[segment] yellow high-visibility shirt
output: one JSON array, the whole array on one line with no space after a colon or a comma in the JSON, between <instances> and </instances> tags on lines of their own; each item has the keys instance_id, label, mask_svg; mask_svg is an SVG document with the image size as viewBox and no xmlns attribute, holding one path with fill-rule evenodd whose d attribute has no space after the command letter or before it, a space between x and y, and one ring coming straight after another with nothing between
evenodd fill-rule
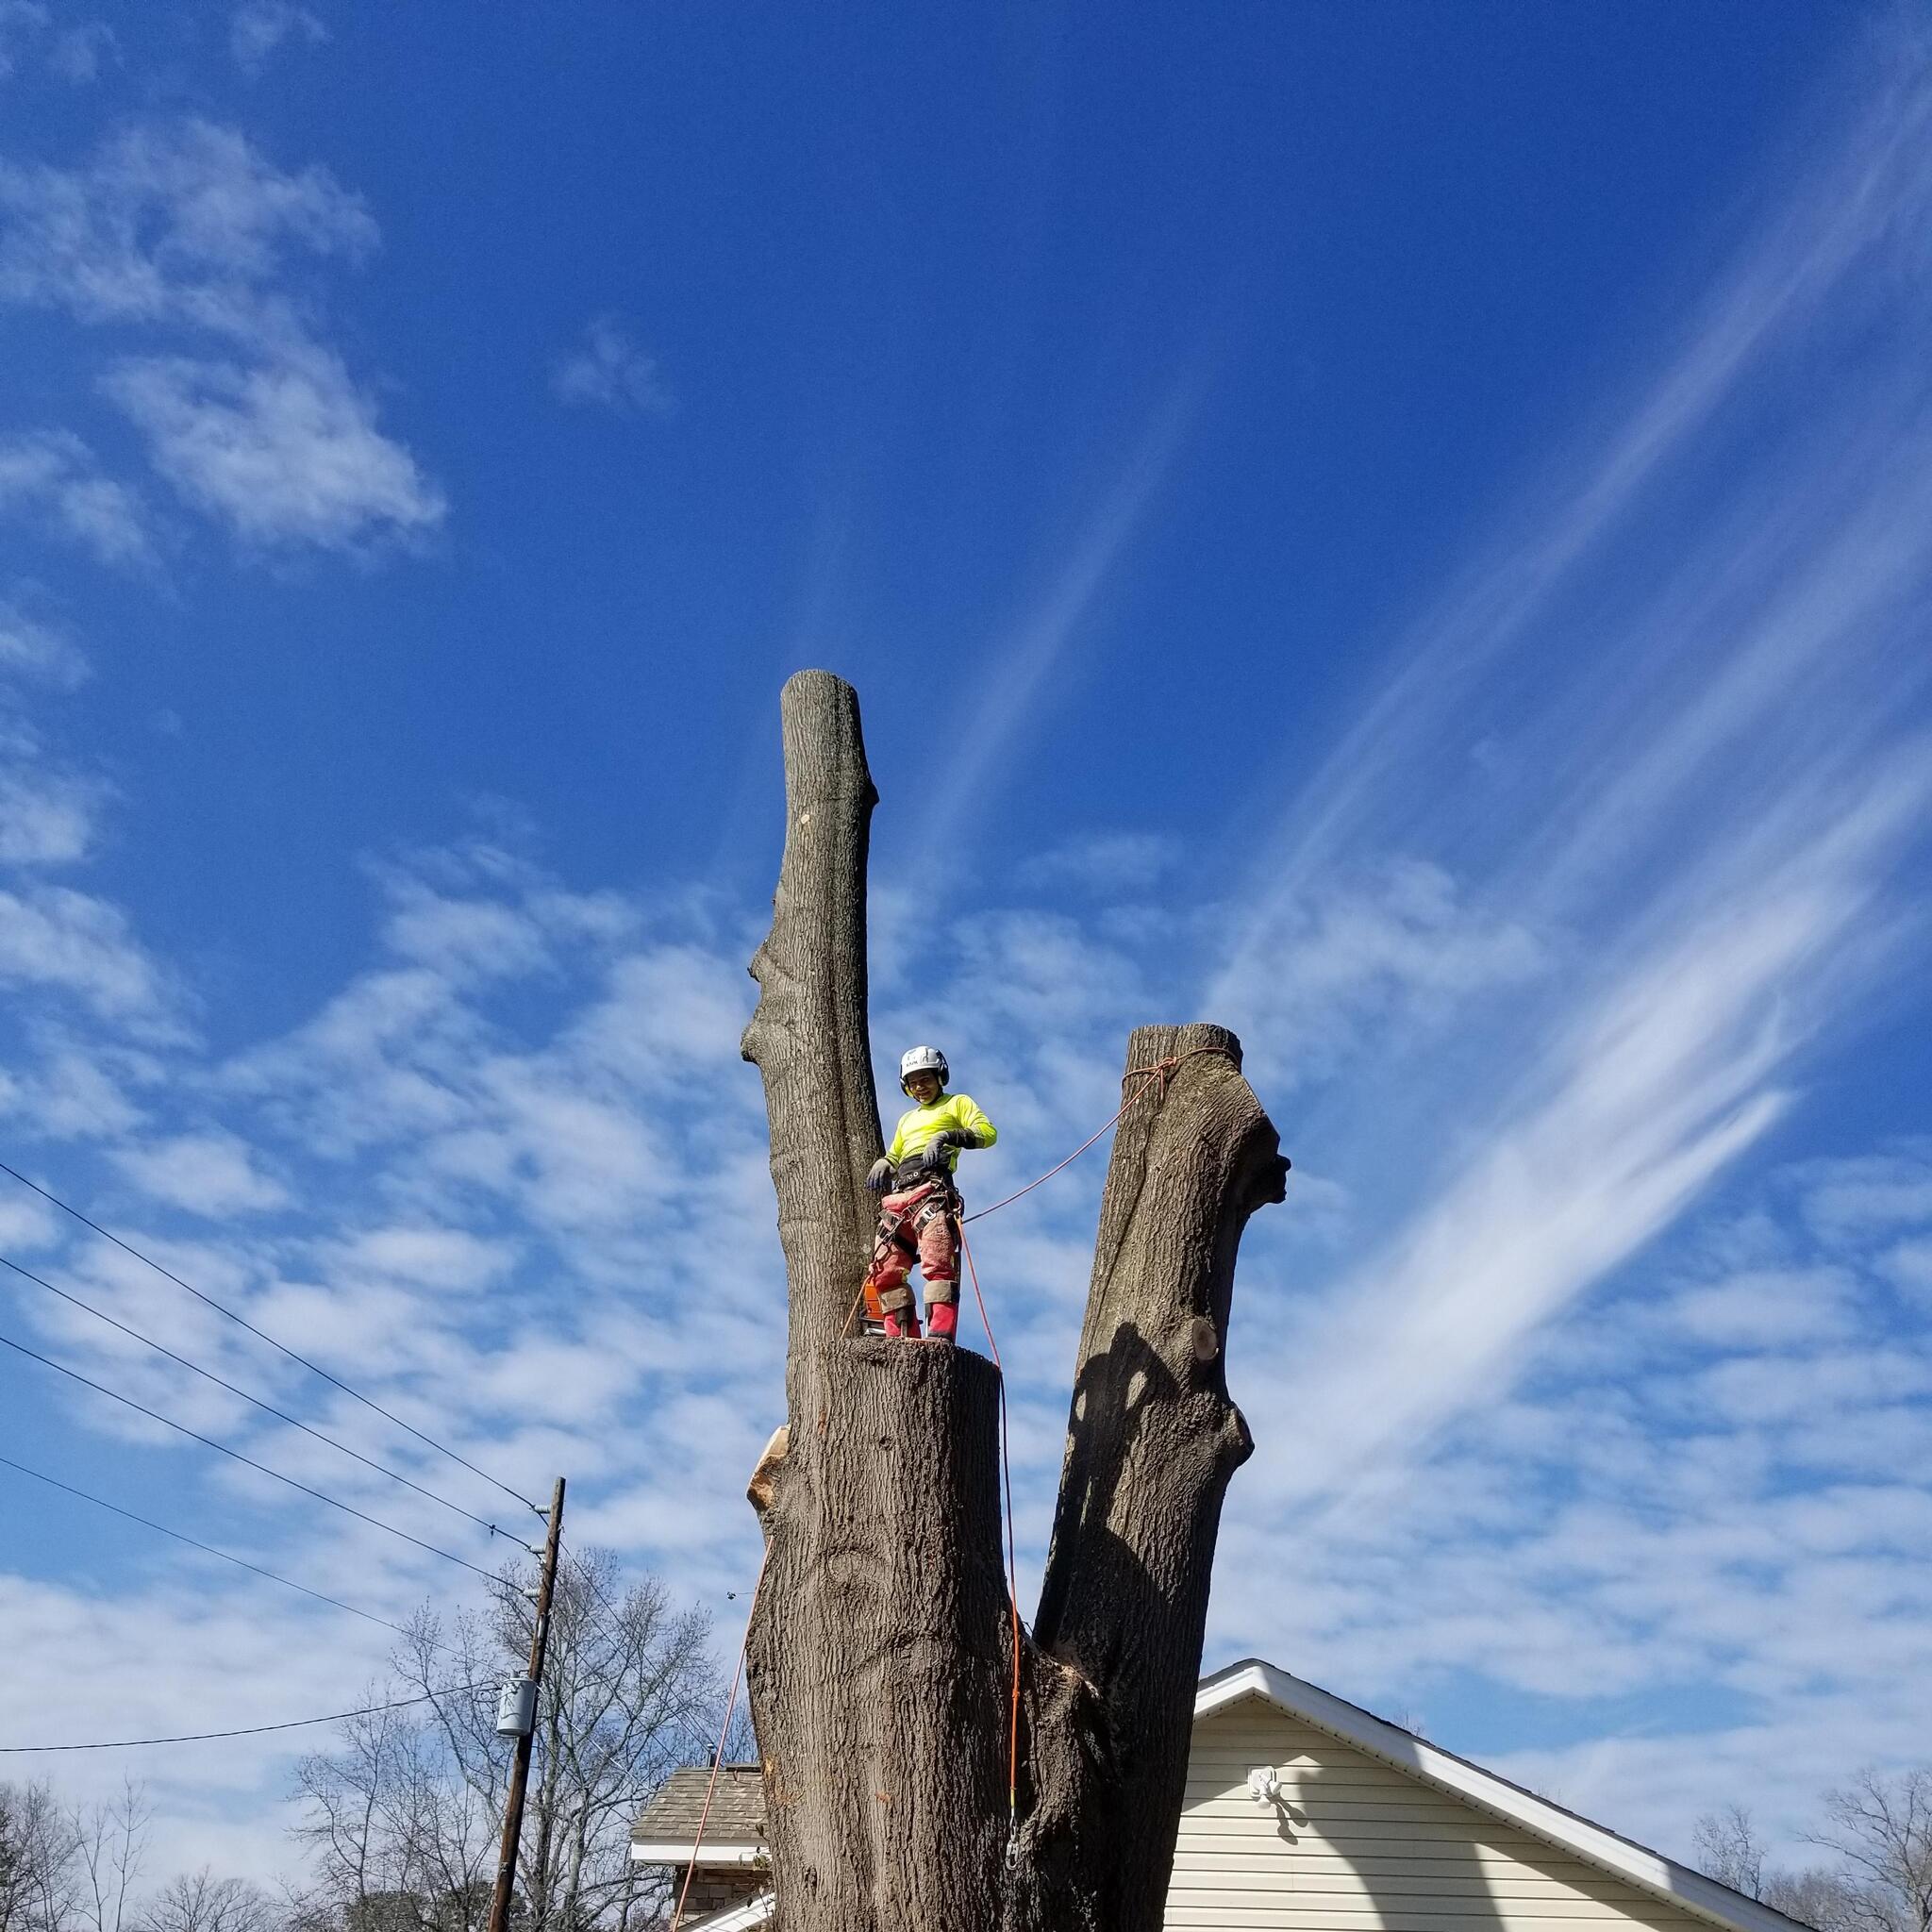
<instances>
[{"instance_id":1,"label":"yellow high-visibility shirt","mask_svg":"<svg viewBox=\"0 0 1932 1932\"><path fill-rule=\"evenodd\" d=\"M974 1134L978 1147L991 1147L997 1138L993 1124L968 1095L943 1093L932 1105L909 1109L901 1116L885 1157L895 1166L924 1150L936 1135L945 1129L961 1129ZM957 1167L958 1148L949 1147L945 1159L949 1171Z\"/></svg>"}]
</instances>

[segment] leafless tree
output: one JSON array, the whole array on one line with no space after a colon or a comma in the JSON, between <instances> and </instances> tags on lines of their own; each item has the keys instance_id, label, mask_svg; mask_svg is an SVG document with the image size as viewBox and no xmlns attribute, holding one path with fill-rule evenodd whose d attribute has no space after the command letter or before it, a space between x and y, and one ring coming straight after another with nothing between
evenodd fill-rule
<instances>
[{"instance_id":1,"label":"leafless tree","mask_svg":"<svg viewBox=\"0 0 1932 1932\"><path fill-rule=\"evenodd\" d=\"M1736 1804L1699 1818L1693 1833L1699 1868L1709 1876L1820 1932L1872 1932L1873 1922L1860 1905L1858 1884L1843 1870L1816 1865L1791 1871L1773 1866L1748 1809Z\"/></svg>"},{"instance_id":2,"label":"leafless tree","mask_svg":"<svg viewBox=\"0 0 1932 1932\"><path fill-rule=\"evenodd\" d=\"M470 1932L483 1921L493 1844L491 1806L451 1773L433 1723L412 1710L376 1709L343 1723L337 1749L302 1759L295 1779L305 1807L294 1835L314 1853L315 1883L302 1897L300 1916L319 1932L325 1923L342 1932L381 1932L388 1926L437 1928L437 1932ZM382 1692L372 1692L371 1704L385 1701Z\"/></svg>"},{"instance_id":3,"label":"leafless tree","mask_svg":"<svg viewBox=\"0 0 1932 1932\"><path fill-rule=\"evenodd\" d=\"M142 1907L139 1932L275 1932L278 1918L274 1898L261 1888L237 1875L215 1879L207 1864L195 1872L176 1874Z\"/></svg>"},{"instance_id":4,"label":"leafless tree","mask_svg":"<svg viewBox=\"0 0 1932 1932\"><path fill-rule=\"evenodd\" d=\"M1870 1766L1857 1772L1846 1787L1826 1791L1824 1802L1827 1824L1818 1832L1806 1834L1807 1841L1837 1854L1846 1892L1849 1924L1867 1932L1932 1932L1932 1769L1918 1767L1889 1777Z\"/></svg>"},{"instance_id":5,"label":"leafless tree","mask_svg":"<svg viewBox=\"0 0 1932 1932\"><path fill-rule=\"evenodd\" d=\"M1756 1833L1749 1809L1734 1803L1715 1812L1705 1813L1696 1821L1693 1837L1699 1869L1710 1877L1753 1899L1762 1899L1765 1872L1765 1849Z\"/></svg>"},{"instance_id":6,"label":"leafless tree","mask_svg":"<svg viewBox=\"0 0 1932 1932\"><path fill-rule=\"evenodd\" d=\"M1817 1928L1817 1932L1858 1932L1854 1890L1840 1874L1821 1866L1809 1866L1793 1872L1776 1871L1767 1874L1762 1902L1802 1924Z\"/></svg>"},{"instance_id":7,"label":"leafless tree","mask_svg":"<svg viewBox=\"0 0 1932 1932\"><path fill-rule=\"evenodd\" d=\"M635 1812L672 1769L709 1750L722 1699L706 1616L677 1609L654 1579L624 1583L608 1555L566 1553L558 1575L519 1871L518 1920L525 1932L636 1932L662 1903L663 1875L628 1859L628 1832ZM508 1573L485 1610L443 1622L420 1615L393 1661L399 1688L426 1701L415 1710L381 1711L345 1722L338 1749L304 1759L296 1777L305 1810L296 1834L315 1852L317 1883L304 1900L306 1917L332 1914L340 1932L475 1932L488 1915L509 1752L494 1731L495 1691L450 1693L449 1684L490 1684L521 1672L529 1642L530 1602Z\"/></svg>"},{"instance_id":8,"label":"leafless tree","mask_svg":"<svg viewBox=\"0 0 1932 1932\"><path fill-rule=\"evenodd\" d=\"M46 1781L0 1785L0 1932L65 1932L75 1922L80 1896L78 1878L78 1832L74 1818Z\"/></svg>"},{"instance_id":9,"label":"leafless tree","mask_svg":"<svg viewBox=\"0 0 1932 1932\"><path fill-rule=\"evenodd\" d=\"M122 1932L127 1918L133 1888L146 1858L152 1815L142 1786L125 1778L119 1796L86 1807L74 1814L81 1895L78 1906L78 1920L92 1932Z\"/></svg>"},{"instance_id":10,"label":"leafless tree","mask_svg":"<svg viewBox=\"0 0 1932 1932\"><path fill-rule=\"evenodd\" d=\"M767 1542L764 1580L751 1623L746 1674L760 1749L779 1922L785 1932L872 1932L886 1925L961 1932L1154 1932L1161 1919L1183 1789L1213 1549L1225 1486L1253 1445L1224 1374L1236 1252L1251 1212L1284 1194L1277 1134L1241 1074L1241 1042L1218 1025L1141 1027L1127 1041L1124 1115L1114 1140L1074 1378L1061 1484L1041 1597L1030 1633L1015 1631L1002 1574L997 1371L976 1352L847 1334L874 1222L863 1181L882 1144L869 1032L865 905L873 787L853 689L824 672L791 678L782 694L787 832L771 931L751 964L761 993L741 1048L762 1075L789 1291L786 1419L750 1486ZM1023 1724L1017 1811L1008 1813L1008 1699L1016 1643Z\"/></svg>"},{"instance_id":11,"label":"leafless tree","mask_svg":"<svg viewBox=\"0 0 1932 1932\"><path fill-rule=\"evenodd\" d=\"M143 1903L134 1890L149 1847L152 1815L142 1786L126 1779L118 1796L89 1805L68 1806L48 1782L0 1787L0 1932L274 1932L282 1920L268 1893L242 1878L214 1878L210 1868L177 1876Z\"/></svg>"}]
</instances>

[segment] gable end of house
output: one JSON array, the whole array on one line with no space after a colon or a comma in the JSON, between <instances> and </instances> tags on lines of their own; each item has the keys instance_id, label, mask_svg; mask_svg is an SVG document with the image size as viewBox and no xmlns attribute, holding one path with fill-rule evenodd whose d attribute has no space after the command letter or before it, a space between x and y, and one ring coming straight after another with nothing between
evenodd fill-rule
<instances>
[{"instance_id":1,"label":"gable end of house","mask_svg":"<svg viewBox=\"0 0 1932 1932\"><path fill-rule=\"evenodd\" d=\"M1730 1932L1811 1932L1797 1921L1554 1803L1265 1661L1251 1657L1202 1680L1196 1694L1195 1724L1230 1711L1244 1700L1257 1698L1293 1721L1392 1768L1496 1822L1665 1905Z\"/></svg>"}]
</instances>

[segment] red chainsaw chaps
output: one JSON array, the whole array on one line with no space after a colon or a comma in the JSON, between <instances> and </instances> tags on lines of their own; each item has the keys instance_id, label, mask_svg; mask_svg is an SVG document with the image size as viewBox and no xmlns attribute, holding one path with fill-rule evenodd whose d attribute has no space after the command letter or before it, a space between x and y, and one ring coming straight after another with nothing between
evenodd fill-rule
<instances>
[{"instance_id":1,"label":"red chainsaw chaps","mask_svg":"<svg viewBox=\"0 0 1932 1932\"><path fill-rule=\"evenodd\" d=\"M867 1317L886 1324L888 1334L901 1332L902 1324L915 1337L919 1332L917 1315L909 1306L902 1310L886 1308L880 1297L906 1287L915 1258L912 1227L921 1208L935 1194L940 1183L929 1181L885 1196L881 1204L879 1232L863 1287ZM924 1284L928 1311L935 1334L952 1334L955 1328L958 1272L958 1241L951 1214L931 1211L916 1234L916 1257Z\"/></svg>"}]
</instances>

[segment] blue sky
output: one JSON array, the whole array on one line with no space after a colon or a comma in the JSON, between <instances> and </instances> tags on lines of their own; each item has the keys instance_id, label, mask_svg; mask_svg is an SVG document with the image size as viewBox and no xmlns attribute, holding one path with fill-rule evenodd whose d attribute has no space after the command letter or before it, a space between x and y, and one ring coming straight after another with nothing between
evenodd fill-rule
<instances>
[{"instance_id":1,"label":"blue sky","mask_svg":"<svg viewBox=\"0 0 1932 1932\"><path fill-rule=\"evenodd\" d=\"M1124 1030L1157 1018L1230 1023L1297 1167L1243 1253L1229 1372L1260 1446L1230 1493L1207 1662L1257 1652L1674 1852L1701 1808L1738 1799L1786 1836L1834 1776L1921 1755L1932 1712L1932 1139L1926 1118L1932 409L1932 60L1908 10L1833 6L908 9L0 5L0 1156L531 1494L568 1473L574 1527L710 1603L728 1648L757 1545L741 1485L780 1408L782 1301L756 1076L735 1056L778 853L777 686L813 663L860 686L874 772L874 1043L937 1039L1003 1133L971 1175L982 1200L1048 1167L1112 1111ZM0 1642L37 1665L8 1697L19 1742L213 1727L341 1707L380 1665L383 1635L1 1474ZM0 1451L388 1615L463 1591L463 1574L164 1436L17 1357L0 1365ZM985 1227L979 1248L1013 1381L1024 1568L1037 1580L1103 1160L1101 1153ZM0 1252L479 1509L493 1495L20 1191L0 1196ZM477 1561L488 1540L14 1279L4 1331ZM284 1868L288 1749L267 1740L143 1763L179 1862ZM107 1758L52 1760L72 1790L119 1777Z\"/></svg>"}]
</instances>

